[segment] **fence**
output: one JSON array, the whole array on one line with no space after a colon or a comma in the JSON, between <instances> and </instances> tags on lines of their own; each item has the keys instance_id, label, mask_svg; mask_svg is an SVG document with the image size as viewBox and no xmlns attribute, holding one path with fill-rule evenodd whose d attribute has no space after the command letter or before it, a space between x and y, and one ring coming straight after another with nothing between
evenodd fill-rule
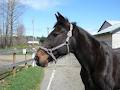
<instances>
[{"instance_id":1,"label":"fence","mask_svg":"<svg viewBox=\"0 0 120 90\"><path fill-rule=\"evenodd\" d=\"M3 79L8 76L12 73L14 77L16 72L17 71L26 66L25 64L33 61L33 59L29 59L31 60L22 61L14 64L9 65L5 65L1 67L0 68L1 68L0 73L0 80ZM24 63L24 66L19 66L22 65L23 65Z\"/></svg>"},{"instance_id":2,"label":"fence","mask_svg":"<svg viewBox=\"0 0 120 90\"><path fill-rule=\"evenodd\" d=\"M33 60L34 59L32 59L27 60L26 57L26 53L25 55L24 53L25 57L24 56L25 60L24 61L16 62L16 53L13 53L13 62L12 60L13 63L12 64L4 65L0 66L0 80L1 80L10 75L11 73L14 77L16 73L16 72L20 70L22 69L20 68L27 67L29 63L30 64L31 64Z\"/></svg>"}]
</instances>

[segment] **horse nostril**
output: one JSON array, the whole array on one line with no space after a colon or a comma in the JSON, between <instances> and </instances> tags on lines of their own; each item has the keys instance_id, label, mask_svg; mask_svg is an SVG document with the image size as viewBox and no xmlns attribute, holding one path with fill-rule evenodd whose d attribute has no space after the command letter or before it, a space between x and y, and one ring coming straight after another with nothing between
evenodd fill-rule
<instances>
[{"instance_id":1,"label":"horse nostril","mask_svg":"<svg viewBox=\"0 0 120 90\"><path fill-rule=\"evenodd\" d=\"M35 60L39 60L39 57L37 56L34 57Z\"/></svg>"}]
</instances>

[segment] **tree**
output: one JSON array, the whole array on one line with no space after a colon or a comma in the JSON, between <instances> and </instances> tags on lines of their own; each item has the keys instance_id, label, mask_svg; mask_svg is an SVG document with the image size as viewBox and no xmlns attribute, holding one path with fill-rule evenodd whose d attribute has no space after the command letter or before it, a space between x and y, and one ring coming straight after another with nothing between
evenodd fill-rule
<instances>
[{"instance_id":1,"label":"tree","mask_svg":"<svg viewBox=\"0 0 120 90\"><path fill-rule=\"evenodd\" d=\"M23 24L18 24L17 31L17 36L24 36L25 32L25 28Z\"/></svg>"},{"instance_id":2,"label":"tree","mask_svg":"<svg viewBox=\"0 0 120 90\"><path fill-rule=\"evenodd\" d=\"M4 37L5 31L5 24L6 16L5 18L6 14L5 12L6 10L6 5L5 0L0 0L0 18L1 32L1 47L4 48L5 44L4 38L5 36Z\"/></svg>"},{"instance_id":3,"label":"tree","mask_svg":"<svg viewBox=\"0 0 120 90\"><path fill-rule=\"evenodd\" d=\"M46 39L46 37L42 36L41 38L40 36L40 41L38 42L43 43Z\"/></svg>"},{"instance_id":4,"label":"tree","mask_svg":"<svg viewBox=\"0 0 120 90\"><path fill-rule=\"evenodd\" d=\"M19 23L17 28L16 35L17 38L15 39L17 40L16 44L18 44L18 45L26 43L26 39L24 35L25 33L25 28L23 24Z\"/></svg>"},{"instance_id":5,"label":"tree","mask_svg":"<svg viewBox=\"0 0 120 90\"><path fill-rule=\"evenodd\" d=\"M0 46L2 43L2 33L1 24L0 27Z\"/></svg>"},{"instance_id":6,"label":"tree","mask_svg":"<svg viewBox=\"0 0 120 90\"><path fill-rule=\"evenodd\" d=\"M0 2L0 11L2 11L2 12L1 16L3 20L1 20L5 23L3 23L3 27L4 27L2 31L3 35L2 37L5 37L3 38L4 40L4 44L6 45L2 45L6 47L14 45L13 44L13 35L15 32L17 27L15 26L17 26L17 22L18 22L20 16L22 15L23 11L22 11L24 7L23 6L23 5L19 3L19 0L1 0L4 2Z\"/></svg>"},{"instance_id":7,"label":"tree","mask_svg":"<svg viewBox=\"0 0 120 90\"><path fill-rule=\"evenodd\" d=\"M8 39L10 39L8 43L10 43L7 45L12 46L13 44L13 35L14 31L16 28L16 24L17 20L19 17L19 15L20 17L22 13L20 9L22 8L20 8L21 6L20 4L19 6L19 1L17 0L8 0L8 4L7 17L6 30L6 37L8 40L7 36L11 37ZM7 42L7 41L6 40L6 42Z\"/></svg>"}]
</instances>

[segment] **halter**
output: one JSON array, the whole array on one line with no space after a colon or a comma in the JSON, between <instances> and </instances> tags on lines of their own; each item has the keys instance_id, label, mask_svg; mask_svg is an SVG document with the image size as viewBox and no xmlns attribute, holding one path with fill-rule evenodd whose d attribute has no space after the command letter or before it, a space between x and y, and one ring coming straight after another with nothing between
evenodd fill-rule
<instances>
[{"instance_id":1,"label":"halter","mask_svg":"<svg viewBox=\"0 0 120 90\"><path fill-rule=\"evenodd\" d=\"M67 38L66 38L65 42L55 47L50 49L40 46L41 49L47 52L47 54L51 56L55 62L56 64L57 60L55 56L54 57L53 51L54 51L64 46L67 46L68 54L70 52L69 45L69 40L71 36L72 38L72 34L73 26L74 25L70 24L70 29L67 34Z\"/></svg>"}]
</instances>

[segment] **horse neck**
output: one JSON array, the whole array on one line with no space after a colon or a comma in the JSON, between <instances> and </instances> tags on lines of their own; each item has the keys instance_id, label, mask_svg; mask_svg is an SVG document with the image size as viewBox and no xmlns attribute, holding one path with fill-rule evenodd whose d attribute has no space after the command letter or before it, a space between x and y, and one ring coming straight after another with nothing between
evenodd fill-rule
<instances>
[{"instance_id":1,"label":"horse neck","mask_svg":"<svg viewBox=\"0 0 120 90\"><path fill-rule=\"evenodd\" d=\"M83 30L79 30L78 27L74 32L73 34L76 41L76 44L74 46L74 54L83 68L88 68L86 69L90 68L94 68L93 67L95 63L95 56L96 52L95 49L99 48L99 42L88 33L82 29Z\"/></svg>"}]
</instances>

